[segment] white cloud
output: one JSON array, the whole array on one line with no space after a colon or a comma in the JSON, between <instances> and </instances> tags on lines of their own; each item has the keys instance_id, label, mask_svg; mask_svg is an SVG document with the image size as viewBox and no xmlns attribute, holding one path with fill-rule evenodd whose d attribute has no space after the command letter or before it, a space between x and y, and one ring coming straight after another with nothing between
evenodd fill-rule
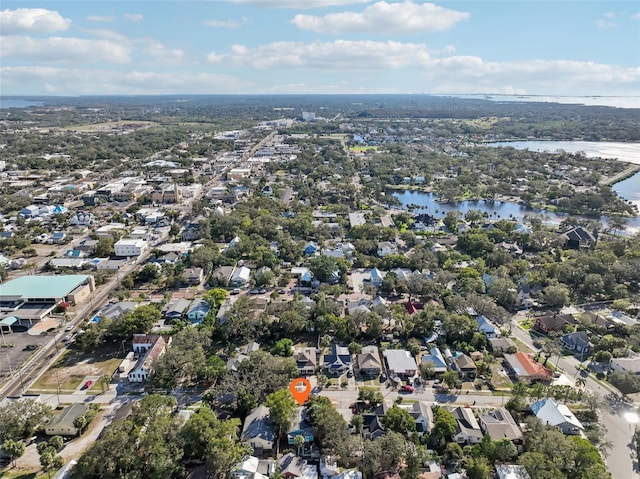
<instances>
[{"instance_id":1,"label":"white cloud","mask_svg":"<svg viewBox=\"0 0 640 479\"><path fill-rule=\"evenodd\" d=\"M234 76L212 73L182 72L178 75L172 72L132 71L70 69L36 66L22 67L0 67L0 86L7 91L28 91L32 94L76 95L105 94L210 94L222 92L231 93L245 93L253 87L250 83Z\"/></svg>"},{"instance_id":2,"label":"white cloud","mask_svg":"<svg viewBox=\"0 0 640 479\"><path fill-rule=\"evenodd\" d=\"M230 52L226 54L212 53L208 56L208 61L212 63L227 61L235 65L248 66L258 69L293 68L343 70L394 69L423 64L430 56L425 44L403 43L391 41L384 42L366 41L349 41L339 40L332 42L303 43L299 42L278 42L260 46L254 49L250 49L242 45L233 45Z\"/></svg>"},{"instance_id":3,"label":"white cloud","mask_svg":"<svg viewBox=\"0 0 640 479\"><path fill-rule=\"evenodd\" d=\"M125 20L136 23L143 21L143 15L141 14L136 14L128 13L124 15Z\"/></svg>"},{"instance_id":4,"label":"white cloud","mask_svg":"<svg viewBox=\"0 0 640 479\"><path fill-rule=\"evenodd\" d=\"M114 16L105 16L95 15L91 15L86 17L86 20L96 22L103 22L105 23L112 22L116 19L115 18Z\"/></svg>"},{"instance_id":5,"label":"white cloud","mask_svg":"<svg viewBox=\"0 0 640 479\"><path fill-rule=\"evenodd\" d=\"M640 20L640 12L638 13L636 13L631 16L631 19L636 20Z\"/></svg>"},{"instance_id":6,"label":"white cloud","mask_svg":"<svg viewBox=\"0 0 640 479\"><path fill-rule=\"evenodd\" d=\"M58 12L39 8L21 8L16 10L12 10L6 9L0 12L0 35L13 35L23 33L49 33L63 31L67 30L71 24L71 20L63 18Z\"/></svg>"},{"instance_id":7,"label":"white cloud","mask_svg":"<svg viewBox=\"0 0 640 479\"><path fill-rule=\"evenodd\" d=\"M431 3L416 4L411 1L406 1L402 3L389 3L382 1L369 6L362 12L348 12L334 13L323 16L297 15L292 19L292 23L300 29L323 33L341 34L357 32L368 32L384 34L435 32L445 31L451 28L457 23L468 19L470 15L465 12L450 10Z\"/></svg>"},{"instance_id":8,"label":"white cloud","mask_svg":"<svg viewBox=\"0 0 640 479\"><path fill-rule=\"evenodd\" d=\"M368 3L372 0L229 0L233 3L246 4L271 8L282 8L299 10L304 9L323 8L327 7L342 6L353 4L359 4Z\"/></svg>"},{"instance_id":9,"label":"white cloud","mask_svg":"<svg viewBox=\"0 0 640 479\"><path fill-rule=\"evenodd\" d=\"M40 38L21 36L8 36L3 38L0 57L17 59L23 61L56 62L100 62L127 63L131 60L130 55L131 50L129 46L106 40L91 40L68 37L58 37Z\"/></svg>"},{"instance_id":10,"label":"white cloud","mask_svg":"<svg viewBox=\"0 0 640 479\"><path fill-rule=\"evenodd\" d=\"M129 38L122 34L114 30L110 29L83 29L83 31L101 39L117 42L124 44L128 44L130 42Z\"/></svg>"},{"instance_id":11,"label":"white cloud","mask_svg":"<svg viewBox=\"0 0 640 479\"><path fill-rule=\"evenodd\" d=\"M247 17L242 17L241 21L231 20L207 20L203 22L204 25L210 27L235 29L240 28L247 24Z\"/></svg>"},{"instance_id":12,"label":"white cloud","mask_svg":"<svg viewBox=\"0 0 640 479\"><path fill-rule=\"evenodd\" d=\"M170 49L166 47L160 43L156 42L152 42L144 49L144 53L153 57L156 59L156 63L161 62L165 64L175 64L180 62L184 59L185 55L184 51L180 49Z\"/></svg>"},{"instance_id":13,"label":"white cloud","mask_svg":"<svg viewBox=\"0 0 640 479\"><path fill-rule=\"evenodd\" d=\"M600 19L596 21L596 24L597 28L602 29L611 29L617 27L617 24L613 22L609 21L605 19Z\"/></svg>"}]
</instances>

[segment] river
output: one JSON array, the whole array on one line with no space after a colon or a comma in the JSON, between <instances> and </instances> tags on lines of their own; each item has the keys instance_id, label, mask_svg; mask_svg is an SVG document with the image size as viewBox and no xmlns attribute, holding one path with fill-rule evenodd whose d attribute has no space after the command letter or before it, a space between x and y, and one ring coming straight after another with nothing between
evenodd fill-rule
<instances>
[{"instance_id":1,"label":"river","mask_svg":"<svg viewBox=\"0 0 640 479\"><path fill-rule=\"evenodd\" d=\"M569 215L563 213L559 213L538 209L532 209L512 201L466 201L446 203L438 203L436 194L414 191L394 192L395 197L405 206L410 205L418 205L426 212L438 216L443 216L449 211L459 211L463 214L472 209L476 209L488 214L490 218L499 219L514 219L521 220L526 215L539 215L547 224L558 224ZM528 149L532 151L546 151L551 152L561 150L572 153L583 152L589 157L598 157L640 164L640 143L602 143L578 141L515 141L489 143L485 145L493 147L512 147L518 149ZM635 202L640 208L640 172L631 177L614 185L613 189L622 198ZM627 232L640 232L640 217L627 219ZM599 219L606 223L607 218L603 217Z\"/></svg>"}]
</instances>

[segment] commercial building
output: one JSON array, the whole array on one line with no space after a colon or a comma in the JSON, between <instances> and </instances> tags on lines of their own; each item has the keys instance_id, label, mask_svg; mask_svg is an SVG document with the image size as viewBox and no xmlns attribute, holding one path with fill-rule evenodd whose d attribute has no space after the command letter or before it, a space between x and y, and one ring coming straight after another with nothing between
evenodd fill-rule
<instances>
[{"instance_id":1,"label":"commercial building","mask_svg":"<svg viewBox=\"0 0 640 479\"><path fill-rule=\"evenodd\" d=\"M46 316L60 303L78 304L84 302L95 289L94 278L90 275L63 275L35 276L27 275L8 281L0 286L0 316L13 316L21 320L41 320Z\"/></svg>"},{"instance_id":2,"label":"commercial building","mask_svg":"<svg viewBox=\"0 0 640 479\"><path fill-rule=\"evenodd\" d=\"M114 247L115 251L115 255L119 257L136 257L141 255L148 247L148 243L142 239L124 238L115 243Z\"/></svg>"}]
</instances>

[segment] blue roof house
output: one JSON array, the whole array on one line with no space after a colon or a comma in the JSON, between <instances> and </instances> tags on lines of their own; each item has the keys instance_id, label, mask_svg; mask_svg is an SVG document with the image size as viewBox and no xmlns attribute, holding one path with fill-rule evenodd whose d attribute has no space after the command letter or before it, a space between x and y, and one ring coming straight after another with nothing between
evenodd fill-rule
<instances>
[{"instance_id":1,"label":"blue roof house","mask_svg":"<svg viewBox=\"0 0 640 479\"><path fill-rule=\"evenodd\" d=\"M200 323L207 315L211 308L209 303L203 299L196 299L191 305L187 313L187 317L189 321L193 324Z\"/></svg>"}]
</instances>

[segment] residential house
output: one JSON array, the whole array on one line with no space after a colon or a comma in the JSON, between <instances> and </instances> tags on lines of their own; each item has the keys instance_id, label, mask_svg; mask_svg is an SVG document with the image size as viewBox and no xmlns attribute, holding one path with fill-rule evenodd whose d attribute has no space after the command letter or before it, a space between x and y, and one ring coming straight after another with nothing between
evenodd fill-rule
<instances>
[{"instance_id":1,"label":"residential house","mask_svg":"<svg viewBox=\"0 0 640 479\"><path fill-rule=\"evenodd\" d=\"M304 255L308 256L312 256L316 254L318 250L318 246L310 241L305 247L303 251Z\"/></svg>"},{"instance_id":2,"label":"residential house","mask_svg":"<svg viewBox=\"0 0 640 479\"><path fill-rule=\"evenodd\" d=\"M448 367L447 363L439 348L434 346L430 348L429 353L425 353L422 357L421 363L426 364L430 364L433 369L433 373L437 375L441 374L447 371Z\"/></svg>"},{"instance_id":3,"label":"residential house","mask_svg":"<svg viewBox=\"0 0 640 479\"><path fill-rule=\"evenodd\" d=\"M209 312L211 308L210 304L206 300L202 299L196 299L191 305L187 313L187 318L192 324L199 323L206 317Z\"/></svg>"},{"instance_id":4,"label":"residential house","mask_svg":"<svg viewBox=\"0 0 640 479\"><path fill-rule=\"evenodd\" d=\"M434 425L433 412L429 405L422 401L418 401L413 404L410 413L414 419L416 424L416 430L419 436L421 436L430 432Z\"/></svg>"},{"instance_id":5,"label":"residential house","mask_svg":"<svg viewBox=\"0 0 640 479\"><path fill-rule=\"evenodd\" d=\"M494 338L500 336L500 332L496 325L483 315L478 315L475 319L477 323L478 331L484 334L488 338Z\"/></svg>"},{"instance_id":6,"label":"residential house","mask_svg":"<svg viewBox=\"0 0 640 479\"><path fill-rule=\"evenodd\" d=\"M280 474L286 479L318 479L318 474L316 465L308 464L307 461L292 453L287 453L278 460Z\"/></svg>"},{"instance_id":7,"label":"residential house","mask_svg":"<svg viewBox=\"0 0 640 479\"><path fill-rule=\"evenodd\" d=\"M373 413L366 413L362 415L363 419L363 435L366 439L373 440L384 435L385 435L385 430L382 424L382 415L377 414Z\"/></svg>"},{"instance_id":8,"label":"residential house","mask_svg":"<svg viewBox=\"0 0 640 479\"><path fill-rule=\"evenodd\" d=\"M591 347L587 333L584 330L571 333L567 333L560 338L560 345L569 352L580 355L581 359L587 358L591 351Z\"/></svg>"},{"instance_id":9,"label":"residential house","mask_svg":"<svg viewBox=\"0 0 640 479\"><path fill-rule=\"evenodd\" d=\"M388 241L384 241L382 242L378 242L377 247L377 256L382 258L390 255L398 253L398 249L395 244Z\"/></svg>"},{"instance_id":10,"label":"residential house","mask_svg":"<svg viewBox=\"0 0 640 479\"><path fill-rule=\"evenodd\" d=\"M236 287L242 286L248 283L250 279L251 271L250 269L244 266L239 266L241 267L236 267L234 271L231 276L229 283L231 286Z\"/></svg>"},{"instance_id":11,"label":"residential house","mask_svg":"<svg viewBox=\"0 0 640 479\"><path fill-rule=\"evenodd\" d=\"M239 464L235 465L230 472L233 479L269 479L276 471L276 465L275 461L269 460L263 460L253 456L246 456ZM210 477L208 475L204 477Z\"/></svg>"},{"instance_id":12,"label":"residential house","mask_svg":"<svg viewBox=\"0 0 640 479\"><path fill-rule=\"evenodd\" d=\"M301 376L307 376L315 374L316 370L318 366L318 358L316 348L310 348L299 349L294 352L294 359L296 360L296 364L298 372Z\"/></svg>"},{"instance_id":13,"label":"residential house","mask_svg":"<svg viewBox=\"0 0 640 479\"><path fill-rule=\"evenodd\" d=\"M204 270L199 267L188 268L184 273L186 279L186 283L190 285L200 285L204 279Z\"/></svg>"},{"instance_id":14,"label":"residential house","mask_svg":"<svg viewBox=\"0 0 640 479\"><path fill-rule=\"evenodd\" d=\"M254 409L246 416L241 435L241 439L249 444L253 448L255 455L268 455L272 454L275 443L276 437L272 424L269 418L269 408L262 404Z\"/></svg>"},{"instance_id":15,"label":"residential house","mask_svg":"<svg viewBox=\"0 0 640 479\"><path fill-rule=\"evenodd\" d=\"M180 298L170 302L167 306L163 314L165 319L169 321L173 321L177 320L182 319L190 304L190 301L184 298Z\"/></svg>"},{"instance_id":16,"label":"residential house","mask_svg":"<svg viewBox=\"0 0 640 479\"><path fill-rule=\"evenodd\" d=\"M357 361L360 374L371 377L376 377L381 373L382 365L379 353L378 347L374 345L363 347L361 353L357 355Z\"/></svg>"},{"instance_id":17,"label":"residential house","mask_svg":"<svg viewBox=\"0 0 640 479\"><path fill-rule=\"evenodd\" d=\"M134 310L138 307L138 303L134 301L121 301L109 304L99 311L97 315L101 320L107 319L108 320L116 320L120 319L130 312Z\"/></svg>"},{"instance_id":18,"label":"residential house","mask_svg":"<svg viewBox=\"0 0 640 479\"><path fill-rule=\"evenodd\" d=\"M370 272L370 280L371 284L375 287L380 287L382 284L383 279L385 274L382 272L377 268L373 268Z\"/></svg>"},{"instance_id":19,"label":"residential house","mask_svg":"<svg viewBox=\"0 0 640 479\"><path fill-rule=\"evenodd\" d=\"M610 367L612 371L621 372L626 372L631 373L637 376L640 376L640 356L633 356L635 357L619 358L614 358L611 360Z\"/></svg>"},{"instance_id":20,"label":"residential house","mask_svg":"<svg viewBox=\"0 0 640 479\"><path fill-rule=\"evenodd\" d=\"M576 324L575 318L570 314L549 313L535 317L534 329L546 335L550 332L555 331L564 332L567 326L570 325Z\"/></svg>"},{"instance_id":21,"label":"residential house","mask_svg":"<svg viewBox=\"0 0 640 479\"><path fill-rule=\"evenodd\" d=\"M510 338L506 337L497 337L495 338L489 338L488 341L489 347L494 354L495 355L501 355L505 353L513 354L513 353L517 352L517 346L515 342Z\"/></svg>"},{"instance_id":22,"label":"residential house","mask_svg":"<svg viewBox=\"0 0 640 479\"><path fill-rule=\"evenodd\" d=\"M597 241L597 237L590 233L582 227L578 226L562 234L561 237L564 241L564 245L566 248L579 249L595 246Z\"/></svg>"},{"instance_id":23,"label":"residential house","mask_svg":"<svg viewBox=\"0 0 640 479\"><path fill-rule=\"evenodd\" d=\"M472 380L476 378L477 368L475 363L471 357L465 354L461 353L457 353L453 357L453 364L463 380Z\"/></svg>"},{"instance_id":24,"label":"residential house","mask_svg":"<svg viewBox=\"0 0 640 479\"><path fill-rule=\"evenodd\" d=\"M497 479L530 479L530 475L528 473L524 465L506 464L499 464L495 466L496 470Z\"/></svg>"},{"instance_id":25,"label":"residential house","mask_svg":"<svg viewBox=\"0 0 640 479\"><path fill-rule=\"evenodd\" d=\"M351 369L351 356L347 347L341 347L334 343L331 347L331 353L324 355L323 362L323 367L329 374L340 375Z\"/></svg>"},{"instance_id":26,"label":"residential house","mask_svg":"<svg viewBox=\"0 0 640 479\"><path fill-rule=\"evenodd\" d=\"M522 352L518 352L514 354L504 354L504 360L505 368L509 375L519 380L534 381L550 381L553 375L552 371L534 360L529 354Z\"/></svg>"},{"instance_id":27,"label":"residential house","mask_svg":"<svg viewBox=\"0 0 640 479\"><path fill-rule=\"evenodd\" d=\"M522 432L508 410L502 406L488 413L479 415L479 423L481 428L484 433L489 435L493 441L498 441L504 438L511 440L517 448L518 452L522 452L524 440Z\"/></svg>"},{"instance_id":28,"label":"residential house","mask_svg":"<svg viewBox=\"0 0 640 479\"><path fill-rule=\"evenodd\" d=\"M79 434L79 429L74 425L74 421L79 417L85 415L88 411L88 404L76 403L68 406L62 411L63 412L45 425L45 434L51 436L75 436Z\"/></svg>"},{"instance_id":29,"label":"residential house","mask_svg":"<svg viewBox=\"0 0 640 479\"><path fill-rule=\"evenodd\" d=\"M148 248L148 244L146 241L139 239L124 238L114 243L115 256L122 257L137 257L141 255Z\"/></svg>"},{"instance_id":30,"label":"residential house","mask_svg":"<svg viewBox=\"0 0 640 479\"><path fill-rule=\"evenodd\" d=\"M483 437L482 431L470 407L456 407L450 411L457 421L456 430L453 436L454 441L460 444L475 444L481 442Z\"/></svg>"},{"instance_id":31,"label":"residential house","mask_svg":"<svg viewBox=\"0 0 640 479\"><path fill-rule=\"evenodd\" d=\"M415 360L409 351L403 350L394 350L388 349L383 352L383 354L386 360L390 377L408 378L413 377L417 374L417 365Z\"/></svg>"},{"instance_id":32,"label":"residential house","mask_svg":"<svg viewBox=\"0 0 640 479\"><path fill-rule=\"evenodd\" d=\"M134 334L133 343L133 352L139 354L138 361L128 375L129 382L142 382L146 380L152 372L153 362L159 358L168 348L171 342L171 337L165 338L162 336L139 334Z\"/></svg>"},{"instance_id":33,"label":"residential house","mask_svg":"<svg viewBox=\"0 0 640 479\"><path fill-rule=\"evenodd\" d=\"M550 398L546 398L535 402L530 407L533 414L545 424L551 425L557 427L566 435L577 435L585 428L565 404L560 404Z\"/></svg>"},{"instance_id":34,"label":"residential house","mask_svg":"<svg viewBox=\"0 0 640 479\"><path fill-rule=\"evenodd\" d=\"M304 438L305 441L303 449L306 449L308 445L314 441L314 430L307 418L306 410L301 406L297 410L295 415L291 422L291 426L287 432L287 443L290 445L295 445L296 441L295 440L296 436L300 436Z\"/></svg>"}]
</instances>

